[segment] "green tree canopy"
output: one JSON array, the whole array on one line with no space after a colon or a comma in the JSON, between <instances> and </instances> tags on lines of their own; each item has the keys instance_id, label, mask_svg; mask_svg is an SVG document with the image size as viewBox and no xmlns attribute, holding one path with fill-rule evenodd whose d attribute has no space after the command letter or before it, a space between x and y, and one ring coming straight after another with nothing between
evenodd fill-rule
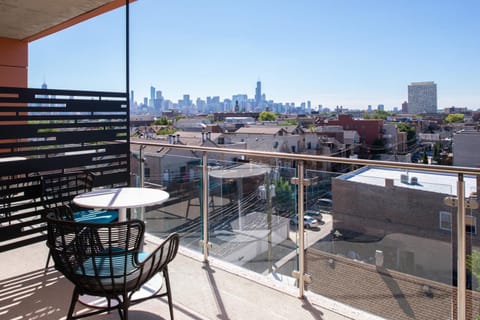
<instances>
[{"instance_id":1,"label":"green tree canopy","mask_svg":"<svg viewBox=\"0 0 480 320\"><path fill-rule=\"evenodd\" d=\"M297 120L293 119L289 119L289 120L284 121L278 125L282 126L294 126L298 125L298 124Z\"/></svg>"},{"instance_id":2,"label":"green tree canopy","mask_svg":"<svg viewBox=\"0 0 480 320\"><path fill-rule=\"evenodd\" d=\"M397 127L400 132L406 132L407 134L407 144L410 146L414 145L416 142L416 132L415 127L411 126L406 123L399 123Z\"/></svg>"},{"instance_id":3,"label":"green tree canopy","mask_svg":"<svg viewBox=\"0 0 480 320\"><path fill-rule=\"evenodd\" d=\"M161 118L154 121L153 124L154 125L171 125L172 123L172 121L167 119L167 117L166 116L162 116Z\"/></svg>"},{"instance_id":4,"label":"green tree canopy","mask_svg":"<svg viewBox=\"0 0 480 320\"><path fill-rule=\"evenodd\" d=\"M294 193L291 185L287 179L281 177L274 181L276 198L275 196L275 203L277 210L281 211L285 211L294 212L295 199L291 197Z\"/></svg>"},{"instance_id":5,"label":"green tree canopy","mask_svg":"<svg viewBox=\"0 0 480 320\"><path fill-rule=\"evenodd\" d=\"M275 121L277 118L276 114L274 112L268 111L264 111L260 113L259 117L259 121Z\"/></svg>"},{"instance_id":6,"label":"green tree canopy","mask_svg":"<svg viewBox=\"0 0 480 320\"><path fill-rule=\"evenodd\" d=\"M363 115L364 119L381 119L386 120L387 118L391 113L388 112L383 110L376 110L375 112L370 114L366 113Z\"/></svg>"},{"instance_id":7,"label":"green tree canopy","mask_svg":"<svg viewBox=\"0 0 480 320\"><path fill-rule=\"evenodd\" d=\"M466 260L466 264L467 270L469 270L473 275L476 279L480 281L480 251L476 250L473 250L471 255L467 255ZM475 290L479 291L480 288L476 287Z\"/></svg>"},{"instance_id":8,"label":"green tree canopy","mask_svg":"<svg viewBox=\"0 0 480 320\"><path fill-rule=\"evenodd\" d=\"M375 139L371 148L372 155L373 154L380 154L385 152L385 141L382 139Z\"/></svg>"},{"instance_id":9,"label":"green tree canopy","mask_svg":"<svg viewBox=\"0 0 480 320\"><path fill-rule=\"evenodd\" d=\"M463 122L464 120L464 114L452 113L453 114L449 114L445 119L446 122L449 123Z\"/></svg>"},{"instance_id":10,"label":"green tree canopy","mask_svg":"<svg viewBox=\"0 0 480 320\"><path fill-rule=\"evenodd\" d=\"M156 132L157 135L166 135L175 133L177 130L173 128L170 128L166 127L161 129Z\"/></svg>"}]
</instances>

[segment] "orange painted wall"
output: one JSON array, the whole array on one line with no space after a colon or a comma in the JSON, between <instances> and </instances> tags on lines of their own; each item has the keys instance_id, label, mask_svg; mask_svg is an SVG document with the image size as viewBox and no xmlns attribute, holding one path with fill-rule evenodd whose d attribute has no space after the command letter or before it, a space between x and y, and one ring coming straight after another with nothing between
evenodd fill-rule
<instances>
[{"instance_id":1,"label":"orange painted wall","mask_svg":"<svg viewBox=\"0 0 480 320\"><path fill-rule=\"evenodd\" d=\"M13 39L3 38L0 37L0 86L17 87L28 87L28 42Z\"/></svg>"}]
</instances>

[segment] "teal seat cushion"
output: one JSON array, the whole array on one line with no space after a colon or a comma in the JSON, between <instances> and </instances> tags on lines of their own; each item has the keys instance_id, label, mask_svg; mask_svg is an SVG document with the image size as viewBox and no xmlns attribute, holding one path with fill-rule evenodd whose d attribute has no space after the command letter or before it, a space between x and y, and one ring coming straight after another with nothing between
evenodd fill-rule
<instances>
[{"instance_id":1,"label":"teal seat cushion","mask_svg":"<svg viewBox=\"0 0 480 320\"><path fill-rule=\"evenodd\" d=\"M112 277L110 276L116 277L121 276L128 273L136 268L134 263L134 254L130 253L126 255L120 255L111 257L107 255L100 255L96 257L85 260L82 265L78 267L76 274L89 276ZM148 253L142 252L138 253L138 261L140 262L144 261L148 256ZM123 249L117 248L113 248L111 253L118 253L123 251ZM125 259L127 260L125 265Z\"/></svg>"},{"instance_id":2,"label":"teal seat cushion","mask_svg":"<svg viewBox=\"0 0 480 320\"><path fill-rule=\"evenodd\" d=\"M104 210L91 209L87 210L74 211L74 220L78 222L104 223L110 223L116 221L118 218L118 211L114 210Z\"/></svg>"}]
</instances>

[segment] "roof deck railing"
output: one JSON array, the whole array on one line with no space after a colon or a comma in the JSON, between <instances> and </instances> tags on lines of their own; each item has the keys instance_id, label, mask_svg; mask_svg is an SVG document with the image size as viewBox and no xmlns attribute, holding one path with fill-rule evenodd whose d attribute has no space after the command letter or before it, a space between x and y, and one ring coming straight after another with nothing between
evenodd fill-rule
<instances>
[{"instance_id":1,"label":"roof deck railing","mask_svg":"<svg viewBox=\"0 0 480 320\"><path fill-rule=\"evenodd\" d=\"M467 256L478 243L477 234L470 231L467 245L468 220L477 214L476 200L467 193L476 193L480 169L472 168L354 159L286 153L267 152L163 143L148 139L131 139L131 149L134 154L138 151L140 162L132 162L132 171L138 175L142 185L154 184L170 189L173 195L171 204L166 204L165 215L175 201L186 203L187 211L183 223L188 224L194 219L188 214L194 200L186 195L192 194L198 198L198 226L185 228L184 242L188 238L191 246L195 247L191 238L197 238L205 261L217 256L224 241L239 242L252 234L246 226L249 219L256 219L257 230L263 215L247 203L249 187L260 185L264 186L283 179L289 184L294 205L284 212L279 207L281 190L277 188L275 199L270 196L256 197L253 202L261 202L270 199L262 209L266 212L265 219L268 229L265 237L268 247L265 251L269 261L272 257L272 241L277 235L272 221L290 221L289 233L292 233L292 217L302 222L308 213L323 212L333 226L331 231L316 242L311 239L317 235L309 229L309 224L296 223L294 267L283 275L292 279L298 290L298 296L303 297L306 289L322 293L320 265L324 263L329 267L323 273L352 264L350 258L369 275L375 274L385 280L387 275L398 282L399 290L403 290L403 283L417 283L425 296L438 298L441 292L448 292L450 309L445 312L458 319L472 318L471 308L480 304L480 299L472 289L467 276ZM449 274L422 269L427 259L405 249L419 235L423 246L430 243L434 246L447 244L453 250L441 264L446 264ZM353 230L341 229L341 225L358 227L357 233L365 237L375 238L375 234L368 234L373 230L384 229L384 235L375 240L365 240L382 250L374 250L370 257L361 261L362 249L352 244L363 242L354 240L342 242L337 240L347 239L346 232ZM366 170L355 170L363 167L399 171L399 177L367 177L378 181L380 186L371 186L372 191L350 178ZM253 173L250 180L232 179L231 175L237 161L255 163L270 168L259 178ZM412 208L431 208L433 203L432 213L426 214L434 225L422 229L421 220L427 218L418 216L418 226L411 225L402 216L407 215ZM333 192L333 207L329 213L320 209L310 210L312 198ZM416 177L416 184L402 184L400 174L424 172L440 177L437 182L422 181ZM350 206L365 202L362 206L373 208L363 218L349 215L347 206L350 201ZM443 215L450 218L448 234L438 228L437 208L443 211ZM331 163L341 164L352 170L332 175L326 174ZM239 257L221 256L235 264L248 265L246 255L238 253ZM382 216L378 208L388 206L389 201L396 216ZM407 229L403 245L394 231L402 228ZM410 203L399 213L396 196ZM455 183L448 187L442 178L453 175ZM161 233L153 224L161 218L153 217L150 232ZM436 228L440 241L426 234ZM391 252L387 252L395 238L399 247ZM231 201L232 193L226 190L233 180L233 196L238 201ZM238 210L238 214L228 215L226 207ZM322 252L327 239L333 248ZM351 249L340 252L347 242L352 245ZM272 266L271 262L264 274L271 274ZM470 189L475 185L475 190L465 190L466 180ZM394 301L399 293L390 292ZM251 260L249 265L253 267L256 257ZM252 218L250 211L255 211L256 216ZM312 193L313 186L317 186L318 190ZM456 283L467 283L459 288ZM351 196L347 199L336 194ZM340 286L336 294L342 295ZM329 185L330 189L326 191L324 185ZM255 237L262 238L261 231ZM220 206L224 211L217 214ZM428 302L423 308L429 309Z\"/></svg>"}]
</instances>

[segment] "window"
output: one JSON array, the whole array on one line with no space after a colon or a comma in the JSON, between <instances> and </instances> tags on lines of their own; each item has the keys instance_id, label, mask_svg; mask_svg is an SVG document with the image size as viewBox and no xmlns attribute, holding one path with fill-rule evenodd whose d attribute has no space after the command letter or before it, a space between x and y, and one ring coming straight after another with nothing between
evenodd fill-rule
<instances>
[{"instance_id":1,"label":"window","mask_svg":"<svg viewBox=\"0 0 480 320\"><path fill-rule=\"evenodd\" d=\"M466 232L472 234L476 234L476 217L469 215L467 215L465 216Z\"/></svg>"},{"instance_id":2,"label":"window","mask_svg":"<svg viewBox=\"0 0 480 320\"><path fill-rule=\"evenodd\" d=\"M451 231L452 229L452 214L449 212L444 211L440 211L439 217L440 219L440 229L442 230Z\"/></svg>"}]
</instances>

